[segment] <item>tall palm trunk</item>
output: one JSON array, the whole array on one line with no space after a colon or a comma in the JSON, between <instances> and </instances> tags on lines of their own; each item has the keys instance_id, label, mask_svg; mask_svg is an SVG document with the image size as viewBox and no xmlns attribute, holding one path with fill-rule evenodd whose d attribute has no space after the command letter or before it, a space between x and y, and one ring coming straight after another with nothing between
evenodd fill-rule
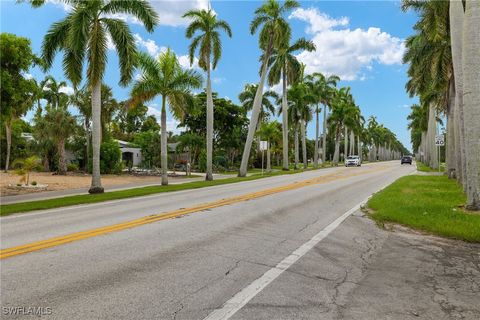
<instances>
[{"instance_id":1,"label":"tall palm trunk","mask_svg":"<svg viewBox=\"0 0 480 320\"><path fill-rule=\"evenodd\" d=\"M306 127L305 120L301 120L300 124L301 126L302 144L302 151L303 165L304 169L307 169L308 165L307 155L306 144Z\"/></svg>"},{"instance_id":2,"label":"tall palm trunk","mask_svg":"<svg viewBox=\"0 0 480 320\"><path fill-rule=\"evenodd\" d=\"M282 139L283 151L282 149L283 155L283 170L289 170L288 147L288 112L287 89L287 79L286 74L283 69L282 74Z\"/></svg>"},{"instance_id":3,"label":"tall palm trunk","mask_svg":"<svg viewBox=\"0 0 480 320\"><path fill-rule=\"evenodd\" d=\"M348 155L348 129L345 125L344 132L344 158L345 160Z\"/></svg>"},{"instance_id":4,"label":"tall palm trunk","mask_svg":"<svg viewBox=\"0 0 480 320\"><path fill-rule=\"evenodd\" d=\"M319 144L319 107L317 103L316 110L316 120L315 139L314 158L314 167L317 168L318 166L318 162Z\"/></svg>"},{"instance_id":5,"label":"tall palm trunk","mask_svg":"<svg viewBox=\"0 0 480 320\"><path fill-rule=\"evenodd\" d=\"M480 60L479 56L480 50L480 1L467 1L466 6L463 30L463 72L464 82L463 93L465 133L465 147L466 173L465 178L466 182L467 208L473 210L480 210Z\"/></svg>"},{"instance_id":6,"label":"tall palm trunk","mask_svg":"<svg viewBox=\"0 0 480 320\"><path fill-rule=\"evenodd\" d=\"M338 129L336 130L335 141L335 149L333 159L333 165L338 166L339 161L340 145L340 130Z\"/></svg>"},{"instance_id":7,"label":"tall palm trunk","mask_svg":"<svg viewBox=\"0 0 480 320\"><path fill-rule=\"evenodd\" d=\"M454 129L455 109L455 90L454 81L450 81L449 88L449 100L447 106L447 122L446 161L446 165L448 177L452 179L455 178L456 166L455 141Z\"/></svg>"},{"instance_id":8,"label":"tall palm trunk","mask_svg":"<svg viewBox=\"0 0 480 320\"><path fill-rule=\"evenodd\" d=\"M267 157L266 172L269 173L271 172L271 154L270 139L268 139L267 142Z\"/></svg>"},{"instance_id":9,"label":"tall palm trunk","mask_svg":"<svg viewBox=\"0 0 480 320\"><path fill-rule=\"evenodd\" d=\"M86 158L84 166L85 166L85 171L87 171L89 167L90 155L91 142L90 131L90 127L87 118L85 118L84 123L85 132L86 146Z\"/></svg>"},{"instance_id":10,"label":"tall palm trunk","mask_svg":"<svg viewBox=\"0 0 480 320\"><path fill-rule=\"evenodd\" d=\"M99 80L92 88L92 131L92 145L93 149L92 166L92 182L88 193L103 193L104 189L101 184L100 163L100 156L101 134L101 83Z\"/></svg>"},{"instance_id":11,"label":"tall palm trunk","mask_svg":"<svg viewBox=\"0 0 480 320\"><path fill-rule=\"evenodd\" d=\"M357 145L358 155L361 163L362 159L363 161L363 156L361 148L360 136L358 134L357 136L357 140L358 140Z\"/></svg>"},{"instance_id":12,"label":"tall palm trunk","mask_svg":"<svg viewBox=\"0 0 480 320\"><path fill-rule=\"evenodd\" d=\"M434 169L438 169L438 159L437 152L435 144L436 126L436 122L435 109L433 104L432 103L429 107L429 111L428 130L429 132L427 133L428 137L428 141L427 142L428 146L428 150L427 154L429 162L429 166Z\"/></svg>"},{"instance_id":13,"label":"tall palm trunk","mask_svg":"<svg viewBox=\"0 0 480 320\"><path fill-rule=\"evenodd\" d=\"M295 151L294 149L295 154L294 159L294 169L296 170L298 169L299 159L299 149L298 124L295 124L294 135L294 145Z\"/></svg>"},{"instance_id":14,"label":"tall palm trunk","mask_svg":"<svg viewBox=\"0 0 480 320\"><path fill-rule=\"evenodd\" d=\"M214 112L213 99L212 95L211 80L210 61L208 61L207 78L207 137L207 164L206 180L210 181L213 180L212 160L213 154L213 132Z\"/></svg>"},{"instance_id":15,"label":"tall palm trunk","mask_svg":"<svg viewBox=\"0 0 480 320\"><path fill-rule=\"evenodd\" d=\"M168 160L167 139L167 134L166 125L167 127L166 118L166 97L162 95L161 123L161 175L162 173L161 184L164 185L168 185Z\"/></svg>"},{"instance_id":16,"label":"tall palm trunk","mask_svg":"<svg viewBox=\"0 0 480 320\"><path fill-rule=\"evenodd\" d=\"M50 171L49 160L48 156L48 152L44 155L43 164L43 170L46 172Z\"/></svg>"},{"instance_id":17,"label":"tall palm trunk","mask_svg":"<svg viewBox=\"0 0 480 320\"><path fill-rule=\"evenodd\" d=\"M327 118L326 113L327 115L327 105L325 105L324 108L323 120L323 124L322 149L322 160L323 164L325 164L326 158L326 132Z\"/></svg>"},{"instance_id":18,"label":"tall palm trunk","mask_svg":"<svg viewBox=\"0 0 480 320\"><path fill-rule=\"evenodd\" d=\"M57 147L59 155L59 164L58 173L61 175L65 175L67 171L66 159L65 154L65 138L64 140L63 138L59 140L58 143Z\"/></svg>"},{"instance_id":19,"label":"tall palm trunk","mask_svg":"<svg viewBox=\"0 0 480 320\"><path fill-rule=\"evenodd\" d=\"M426 163L426 133L424 130L421 135L421 147L422 151L421 156L421 162Z\"/></svg>"},{"instance_id":20,"label":"tall palm trunk","mask_svg":"<svg viewBox=\"0 0 480 320\"><path fill-rule=\"evenodd\" d=\"M350 150L349 154L352 155L356 154L355 153L355 139L354 132L355 131L351 130L350 135Z\"/></svg>"},{"instance_id":21,"label":"tall palm trunk","mask_svg":"<svg viewBox=\"0 0 480 320\"><path fill-rule=\"evenodd\" d=\"M11 130L12 122L11 120L7 120L5 123L6 136L7 144L7 150L5 166L5 172L8 172L10 160L11 150Z\"/></svg>"},{"instance_id":22,"label":"tall palm trunk","mask_svg":"<svg viewBox=\"0 0 480 320\"><path fill-rule=\"evenodd\" d=\"M273 42L273 36L271 33L270 37L269 44L264 56L261 75L259 83L254 100L247 138L245 144L238 176L241 177L245 177L247 173L248 165L252 143L255 135L259 116L261 111L261 106L263 95L263 90L266 77L268 69L268 61L270 58Z\"/></svg>"},{"instance_id":23,"label":"tall palm trunk","mask_svg":"<svg viewBox=\"0 0 480 320\"><path fill-rule=\"evenodd\" d=\"M462 37L463 31L464 9L461 1L451 0L450 3L450 10L449 15L450 19L450 23L452 58L455 82L455 108L454 117L455 144L456 164L456 176L458 181L465 187L465 172L466 168L465 157L465 147L463 103L463 83L462 56Z\"/></svg>"}]
</instances>

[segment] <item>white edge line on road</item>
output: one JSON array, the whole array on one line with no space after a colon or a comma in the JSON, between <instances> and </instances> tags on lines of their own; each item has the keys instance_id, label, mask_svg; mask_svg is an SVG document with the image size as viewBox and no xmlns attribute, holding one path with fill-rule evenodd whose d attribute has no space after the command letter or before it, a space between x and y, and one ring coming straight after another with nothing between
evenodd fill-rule
<instances>
[{"instance_id":1,"label":"white edge line on road","mask_svg":"<svg viewBox=\"0 0 480 320\"><path fill-rule=\"evenodd\" d=\"M345 220L352 214L361 208L372 196L372 194L336 219L311 238L311 239L299 247L275 266L266 272L259 278L254 281L223 304L223 306L211 312L204 320L226 320L230 318L266 287L303 256L333 231ZM393 182L388 183L377 191L377 192L383 189Z\"/></svg>"}]
</instances>

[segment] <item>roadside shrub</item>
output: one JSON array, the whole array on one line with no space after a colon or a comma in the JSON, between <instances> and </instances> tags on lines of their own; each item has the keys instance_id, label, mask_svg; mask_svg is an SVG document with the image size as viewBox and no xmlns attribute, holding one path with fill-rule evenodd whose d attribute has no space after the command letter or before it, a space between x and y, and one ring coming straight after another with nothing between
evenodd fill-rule
<instances>
[{"instance_id":1,"label":"roadside shrub","mask_svg":"<svg viewBox=\"0 0 480 320\"><path fill-rule=\"evenodd\" d=\"M100 166L102 174L121 173L122 167L123 169L121 158L121 153L118 142L113 140L109 140L111 141L106 141L101 144L100 151Z\"/></svg>"},{"instance_id":2,"label":"roadside shrub","mask_svg":"<svg viewBox=\"0 0 480 320\"><path fill-rule=\"evenodd\" d=\"M225 167L227 166L227 162L226 157L218 155L220 156L215 156L213 160L213 164L217 166L218 167Z\"/></svg>"},{"instance_id":3,"label":"roadside shrub","mask_svg":"<svg viewBox=\"0 0 480 320\"><path fill-rule=\"evenodd\" d=\"M67 171L74 172L74 171L78 171L79 169L78 165L74 163L70 163L68 164L67 165Z\"/></svg>"},{"instance_id":4,"label":"roadside shrub","mask_svg":"<svg viewBox=\"0 0 480 320\"><path fill-rule=\"evenodd\" d=\"M31 184L32 186L36 186L37 184L37 182L36 181L32 181Z\"/></svg>"},{"instance_id":5,"label":"roadside shrub","mask_svg":"<svg viewBox=\"0 0 480 320\"><path fill-rule=\"evenodd\" d=\"M198 170L201 172L205 172L206 170L206 153L203 149L199 155L198 160Z\"/></svg>"}]
</instances>

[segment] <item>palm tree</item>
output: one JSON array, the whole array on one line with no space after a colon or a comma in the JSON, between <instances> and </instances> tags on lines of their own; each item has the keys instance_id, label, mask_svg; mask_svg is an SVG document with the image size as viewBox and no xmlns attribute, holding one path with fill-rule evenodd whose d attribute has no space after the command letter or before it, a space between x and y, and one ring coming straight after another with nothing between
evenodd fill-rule
<instances>
[{"instance_id":1,"label":"palm tree","mask_svg":"<svg viewBox=\"0 0 480 320\"><path fill-rule=\"evenodd\" d=\"M197 159L199 152L200 154L201 146L205 144L204 137L193 132L186 132L181 134L178 138L179 145L176 147L180 150L187 150L188 154L189 162L192 168L195 164L195 159Z\"/></svg>"},{"instance_id":2,"label":"palm tree","mask_svg":"<svg viewBox=\"0 0 480 320\"><path fill-rule=\"evenodd\" d=\"M451 0L449 6L450 38L451 44L455 91L454 110L454 127L456 163L456 167L455 174L458 181L463 184L465 179L465 171L466 167L465 158L465 138L463 102L463 76L462 51L464 8L461 1Z\"/></svg>"},{"instance_id":3,"label":"palm tree","mask_svg":"<svg viewBox=\"0 0 480 320\"><path fill-rule=\"evenodd\" d=\"M47 111L45 115L45 119L48 125L49 134L56 145L58 156L58 174L65 175L67 171L65 144L69 137L74 133L76 126L75 118L67 111L67 98L64 98L59 101L57 108L47 108Z\"/></svg>"},{"instance_id":4,"label":"palm tree","mask_svg":"<svg viewBox=\"0 0 480 320\"><path fill-rule=\"evenodd\" d=\"M283 162L283 170L289 170L288 155L288 110L287 89L287 85L295 83L303 74L302 64L298 61L294 54L296 52L300 50L313 51L315 50L315 46L312 41L308 41L303 38L301 38L291 45L289 43L290 39L286 39L285 43L279 48L273 51L269 62L270 70L268 78L268 84L272 86L282 81L282 110L285 112L282 112Z\"/></svg>"},{"instance_id":5,"label":"palm tree","mask_svg":"<svg viewBox=\"0 0 480 320\"><path fill-rule=\"evenodd\" d=\"M315 145L314 166L317 167L318 165L319 133L319 114L320 110L319 104L324 104L323 127L322 157L322 162L325 163L326 158L326 152L325 148L326 142L326 117L327 109L333 94L335 91L331 89L336 87L337 83L341 79L335 75L331 75L327 77L320 73L314 73L306 77L307 84L308 84L312 93L316 98L315 112L316 116L316 134Z\"/></svg>"},{"instance_id":6,"label":"palm tree","mask_svg":"<svg viewBox=\"0 0 480 320\"><path fill-rule=\"evenodd\" d=\"M333 160L333 165L337 166L339 161L340 151L340 135L342 128L346 128L346 124L350 124L349 120L349 114L352 114L354 109L356 108L353 103L353 99L349 91L350 91L348 87L344 87L339 90L335 96L334 100L332 102L332 111L328 119L328 122L333 133L335 133L335 148Z\"/></svg>"},{"instance_id":7,"label":"palm tree","mask_svg":"<svg viewBox=\"0 0 480 320\"><path fill-rule=\"evenodd\" d=\"M248 133L245 144L239 173L240 178L246 176L252 143L257 128L257 124L261 108L261 104L263 93L263 89L269 66L270 57L274 50L282 47L290 37L291 30L287 22L284 17L290 10L299 7L299 3L294 0L287 0L281 5L277 0L266 0L255 12L255 16L250 25L250 30L251 34L255 33L259 27L263 25L263 27L260 31L259 42L260 49L263 51L262 58L262 63L259 83L254 101L249 127Z\"/></svg>"},{"instance_id":8,"label":"palm tree","mask_svg":"<svg viewBox=\"0 0 480 320\"><path fill-rule=\"evenodd\" d=\"M90 160L91 133L91 98L91 94L86 86L84 86L79 90L74 88L74 92L70 99L70 103L75 106L76 106L80 113L83 123L83 128L85 132L85 139L86 143L85 148L85 159L84 166L85 172L89 166L88 164Z\"/></svg>"},{"instance_id":9,"label":"palm tree","mask_svg":"<svg viewBox=\"0 0 480 320\"><path fill-rule=\"evenodd\" d=\"M92 132L93 162L92 183L88 193L102 193L104 190L101 184L100 169L101 116L101 85L107 63L107 42L110 37L119 56L120 76L120 85L126 85L131 81L135 67L136 49L135 40L126 22L120 19L111 16L119 14L131 14L146 27L147 31L151 32L158 21L158 16L149 3L142 0L119 1L97 0L78 0L74 1L62 0L73 7L66 18L53 24L47 33L42 44L42 57L45 62L45 69L49 69L52 65L57 52L60 50L64 52L63 64L64 72L76 88L82 80L84 59L88 60L87 75L88 84L92 91ZM43 5L44 0L31 1L33 6Z\"/></svg>"},{"instance_id":10,"label":"palm tree","mask_svg":"<svg viewBox=\"0 0 480 320\"><path fill-rule=\"evenodd\" d=\"M50 104L53 109L59 108L61 100L66 98L67 94L61 91L62 89L67 87L67 83L65 81L57 82L55 78L49 75L42 81L41 80L40 86L43 91L42 97Z\"/></svg>"},{"instance_id":11,"label":"palm tree","mask_svg":"<svg viewBox=\"0 0 480 320\"><path fill-rule=\"evenodd\" d=\"M267 122L262 123L260 127L258 132L262 139L263 139L267 141L267 160L266 171L267 173L271 172L271 153L272 141L275 141L278 137L280 133L279 127L279 123L277 121Z\"/></svg>"},{"instance_id":12,"label":"palm tree","mask_svg":"<svg viewBox=\"0 0 480 320\"><path fill-rule=\"evenodd\" d=\"M450 99L450 94L454 94L453 72L452 51L450 44L449 19L449 1L428 1L404 0L402 6L403 10L414 9L419 12L420 18L414 27L416 34L406 39L406 45L407 49L404 56L404 62L409 63L408 74L410 78L406 86L408 92L411 96L418 95L422 104L426 104L430 107L428 126L426 137L426 159L431 168L438 168L439 161L434 140L437 133L436 119L439 113L446 113L449 130L447 144L454 147L455 139L453 122L455 118L454 113L454 99ZM453 178L456 169L452 166L456 165L454 148L448 148L451 153L447 155L449 162L449 176Z\"/></svg>"},{"instance_id":13,"label":"palm tree","mask_svg":"<svg viewBox=\"0 0 480 320\"><path fill-rule=\"evenodd\" d=\"M261 110L259 115L259 119L258 123L260 124L269 119L270 115L275 115L275 108L270 99L278 100L278 94L271 90L267 90L269 91L264 92L262 97L261 104ZM252 110L255 97L258 88L258 84L246 84L243 91L238 96L239 100L242 104L243 108L248 112Z\"/></svg>"},{"instance_id":14,"label":"palm tree","mask_svg":"<svg viewBox=\"0 0 480 320\"><path fill-rule=\"evenodd\" d=\"M201 76L198 72L191 70L183 70L180 65L176 55L168 48L166 51L160 54L157 60L145 53L138 54L138 61L142 74L139 80L134 83L131 93L131 105L148 102L157 96L161 96L162 100L161 119L161 153L162 185L168 185L167 164L167 152L166 107L167 101L173 115L178 118L183 118L184 113L188 105L192 103L192 99L189 90L202 87L202 80Z\"/></svg>"},{"instance_id":15,"label":"palm tree","mask_svg":"<svg viewBox=\"0 0 480 320\"><path fill-rule=\"evenodd\" d=\"M107 135L111 131L111 126L112 118L117 111L122 107L113 96L112 88L111 88L105 84L102 84L101 88L101 99L100 101L102 113L101 114L101 131L102 137Z\"/></svg>"},{"instance_id":16,"label":"palm tree","mask_svg":"<svg viewBox=\"0 0 480 320\"><path fill-rule=\"evenodd\" d=\"M306 146L306 127L307 123L311 120L311 114L310 105L315 102L315 97L310 91L308 85L302 82L299 82L291 87L288 93L291 103L290 108L292 108L291 114L290 116L295 129L296 157L296 164L297 166L298 150L298 144L297 140L298 134L297 132L299 127L302 141L302 157L304 168L306 170L308 163L307 159Z\"/></svg>"},{"instance_id":17,"label":"palm tree","mask_svg":"<svg viewBox=\"0 0 480 320\"><path fill-rule=\"evenodd\" d=\"M480 63L479 59L480 45L480 3L477 1L467 1L464 19L463 36L463 46L462 50L463 56L463 91L464 89L463 103L465 138L465 145L469 147L465 149L466 169L466 180L467 208L473 210L480 210L480 110L479 104L480 98Z\"/></svg>"},{"instance_id":18,"label":"palm tree","mask_svg":"<svg viewBox=\"0 0 480 320\"><path fill-rule=\"evenodd\" d=\"M207 74L207 86L206 90L207 96L207 164L206 180L213 180L212 168L213 146L213 131L214 111L211 82L211 68L215 69L222 53L222 48L219 31L223 30L229 37L233 36L230 27L226 21L217 19L216 13L210 10L196 10L190 11L182 16L193 19L186 31L186 38L191 39L198 31L200 35L195 36L192 41L189 48L190 63L193 64L196 49L199 48L199 65Z\"/></svg>"},{"instance_id":19,"label":"palm tree","mask_svg":"<svg viewBox=\"0 0 480 320\"><path fill-rule=\"evenodd\" d=\"M411 140L414 152L419 158L423 163L423 153L424 155L423 144L424 137L423 133L427 130L427 111L425 107L417 104L411 105L411 112L407 118L409 121L408 128L411 132Z\"/></svg>"}]
</instances>

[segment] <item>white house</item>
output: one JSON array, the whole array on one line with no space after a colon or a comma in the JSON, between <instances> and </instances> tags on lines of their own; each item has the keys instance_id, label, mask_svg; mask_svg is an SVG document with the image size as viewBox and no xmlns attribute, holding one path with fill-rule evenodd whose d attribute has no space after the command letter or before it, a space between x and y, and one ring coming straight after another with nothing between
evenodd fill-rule
<instances>
[{"instance_id":1,"label":"white house","mask_svg":"<svg viewBox=\"0 0 480 320\"><path fill-rule=\"evenodd\" d=\"M143 159L142 153L141 152L141 148L131 147L130 147L128 142L120 140L116 140L119 144L122 155L122 161L126 161L128 165L129 163L133 166L138 166L142 163Z\"/></svg>"}]
</instances>

